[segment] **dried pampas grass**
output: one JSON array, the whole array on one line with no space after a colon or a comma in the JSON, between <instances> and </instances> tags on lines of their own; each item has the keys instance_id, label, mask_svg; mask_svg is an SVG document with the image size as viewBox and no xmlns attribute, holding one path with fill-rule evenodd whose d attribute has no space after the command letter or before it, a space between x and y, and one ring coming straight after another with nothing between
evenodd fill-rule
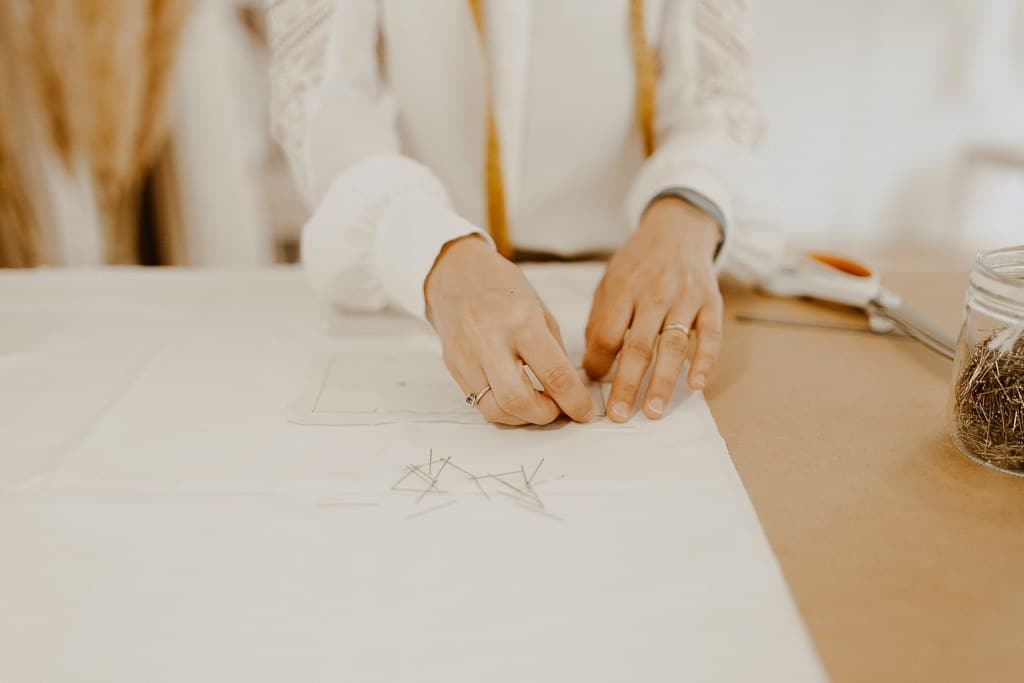
<instances>
[{"instance_id":1,"label":"dried pampas grass","mask_svg":"<svg viewBox=\"0 0 1024 683\"><path fill-rule=\"evenodd\" d=\"M150 0L150 19L147 42L147 68L146 95L143 101L142 123L137 140L138 157L141 164L147 166L154 161L163 142L167 126L167 109L165 105L169 93L180 37L197 0Z\"/></svg>"},{"instance_id":2,"label":"dried pampas grass","mask_svg":"<svg viewBox=\"0 0 1024 683\"><path fill-rule=\"evenodd\" d=\"M37 109L32 103L32 92L24 69L25 37L21 18L14 3L0 2L0 94L0 161L0 266L26 267L37 264L40 260L38 231L41 221L33 195L41 183L37 167L38 158L31 143L32 136L28 133L35 126L34 114Z\"/></svg>"},{"instance_id":3,"label":"dried pampas grass","mask_svg":"<svg viewBox=\"0 0 1024 683\"><path fill-rule=\"evenodd\" d=\"M85 160L97 189L97 202L107 230L107 260L118 264L137 260L137 206L140 183L160 152L167 133L165 110L179 39L196 0L6 0L6 14L20 13L26 36L12 51L12 63L4 70L27 74L36 108L32 115L44 123L45 141L56 152L70 174L80 158ZM0 151L24 133L25 121L0 120ZM4 196L25 196L24 179L9 182L23 189L0 188ZM0 255L5 265L21 265L25 258L7 258L7 248ZM22 228L16 231L31 239L38 239L37 231ZM38 248L20 248L34 260L38 262ZM17 218L18 226L31 225L32 217ZM6 243L10 225L4 224L0 242Z\"/></svg>"}]
</instances>

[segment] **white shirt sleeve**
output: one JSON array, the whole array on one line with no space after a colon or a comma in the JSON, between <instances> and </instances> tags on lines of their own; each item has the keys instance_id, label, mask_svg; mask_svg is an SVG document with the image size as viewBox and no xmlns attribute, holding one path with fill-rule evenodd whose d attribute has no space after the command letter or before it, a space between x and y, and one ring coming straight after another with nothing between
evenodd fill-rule
<instances>
[{"instance_id":1,"label":"white shirt sleeve","mask_svg":"<svg viewBox=\"0 0 1024 683\"><path fill-rule=\"evenodd\" d=\"M743 0L667 0L658 50L661 67L657 92L656 151L640 169L628 194L626 207L630 226L635 228L648 204L658 195L682 189L693 191L715 205L725 241L715 262L719 266L728 260L728 253L742 230L735 219L736 192L740 167L746 163L750 151L760 134L760 115L753 99L750 55L746 46L748 11Z\"/></svg>"},{"instance_id":2,"label":"white shirt sleeve","mask_svg":"<svg viewBox=\"0 0 1024 683\"><path fill-rule=\"evenodd\" d=\"M378 310L392 303L418 316L424 317L423 284L440 250L449 240L475 233L490 239L484 232L457 214L444 187L430 169L400 153L394 100L381 81L378 61L379 9L377 0L282 2L291 9L270 15L274 48L275 132L287 151L301 191L315 209L302 231L302 262L315 293L326 303L353 310Z\"/></svg>"}]
</instances>

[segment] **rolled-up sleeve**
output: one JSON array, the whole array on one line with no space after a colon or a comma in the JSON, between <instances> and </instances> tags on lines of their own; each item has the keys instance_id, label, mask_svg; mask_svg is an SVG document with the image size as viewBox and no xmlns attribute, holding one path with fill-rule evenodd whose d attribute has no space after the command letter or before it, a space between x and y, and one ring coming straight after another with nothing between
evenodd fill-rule
<instances>
[{"instance_id":1,"label":"rolled-up sleeve","mask_svg":"<svg viewBox=\"0 0 1024 683\"><path fill-rule=\"evenodd\" d=\"M456 213L446 190L431 169L401 154L394 99L382 82L378 63L379 9L377 0L347 0L343 2L308 3L305 16L286 16L270 14L276 66L272 70L275 93L275 133L286 149L299 188L314 209L302 232L302 263L316 296L327 304L353 310L374 311L392 304L420 317L424 317L424 281L445 243L462 236L476 233L489 240L486 233Z\"/></svg>"},{"instance_id":2,"label":"rolled-up sleeve","mask_svg":"<svg viewBox=\"0 0 1024 683\"><path fill-rule=\"evenodd\" d=\"M745 0L666 0L658 51L661 68L657 93L656 151L641 167L627 196L626 209L629 222L635 228L648 204L659 195L672 194L686 198L713 216L722 226L724 242L715 261L719 267L724 263L732 242L742 228L736 222L736 193L739 173L760 133L760 116L753 99L750 57L746 44L748 9Z\"/></svg>"}]
</instances>

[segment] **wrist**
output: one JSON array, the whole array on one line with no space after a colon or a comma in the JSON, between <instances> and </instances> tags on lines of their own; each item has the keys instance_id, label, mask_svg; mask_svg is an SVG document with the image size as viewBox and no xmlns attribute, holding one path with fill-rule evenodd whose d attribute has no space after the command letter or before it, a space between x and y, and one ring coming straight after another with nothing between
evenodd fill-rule
<instances>
[{"instance_id":1,"label":"wrist","mask_svg":"<svg viewBox=\"0 0 1024 683\"><path fill-rule=\"evenodd\" d=\"M680 239L682 248L686 251L706 253L713 259L723 239L722 229L715 218L682 198L674 196L666 196L655 199L648 207L641 220L639 230L653 230L669 234Z\"/></svg>"},{"instance_id":2,"label":"wrist","mask_svg":"<svg viewBox=\"0 0 1024 683\"><path fill-rule=\"evenodd\" d=\"M427 319L431 321L432 302L442 296L452 275L464 271L469 265L497 254L484 238L478 234L473 233L451 240L443 245L433 265L424 282L424 293L427 311Z\"/></svg>"}]
</instances>

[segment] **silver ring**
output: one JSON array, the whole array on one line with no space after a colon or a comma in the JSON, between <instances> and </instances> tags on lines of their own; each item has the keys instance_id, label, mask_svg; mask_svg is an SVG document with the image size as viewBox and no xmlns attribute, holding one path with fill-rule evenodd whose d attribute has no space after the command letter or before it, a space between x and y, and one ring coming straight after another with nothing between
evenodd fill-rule
<instances>
[{"instance_id":1,"label":"silver ring","mask_svg":"<svg viewBox=\"0 0 1024 683\"><path fill-rule=\"evenodd\" d=\"M681 323L672 323L663 326L661 332L664 333L671 330L677 330L682 332L685 336L689 336L690 332L690 328L688 326Z\"/></svg>"},{"instance_id":2,"label":"silver ring","mask_svg":"<svg viewBox=\"0 0 1024 683\"><path fill-rule=\"evenodd\" d=\"M465 398L465 403L471 407L475 407L486 394L491 390L491 386L487 383L482 389L475 393L468 394Z\"/></svg>"}]
</instances>

